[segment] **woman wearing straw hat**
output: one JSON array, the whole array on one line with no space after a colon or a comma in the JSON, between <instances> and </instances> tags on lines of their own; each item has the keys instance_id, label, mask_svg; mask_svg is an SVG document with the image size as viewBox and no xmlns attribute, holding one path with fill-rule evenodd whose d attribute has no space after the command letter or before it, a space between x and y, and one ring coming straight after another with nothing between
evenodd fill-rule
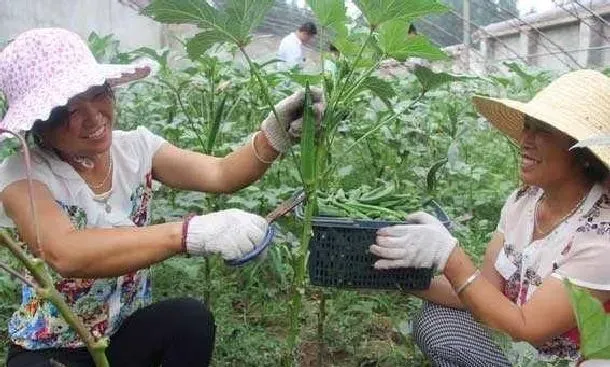
<instances>
[{"instance_id":1,"label":"woman wearing straw hat","mask_svg":"<svg viewBox=\"0 0 610 367\"><path fill-rule=\"evenodd\" d=\"M540 359L562 358L576 361L579 357L579 339L575 319L563 278L588 289L610 309L610 195L601 183L607 178L610 161L610 148L600 147L569 149L578 141L610 132L610 79L596 71L582 70L563 75L527 103L475 96L474 102L480 113L502 132L520 145L522 157L520 175L524 185L511 194L505 202L497 229L490 241L480 272L460 247L457 240L434 218L424 213L417 213L408 218L417 223L381 229L371 251L382 258L374 266L379 269L434 266L444 274L434 279L430 289L416 294L427 301L416 323L415 338L420 347L436 366L466 366L470 367L511 366L481 324L508 334L515 340L528 342L537 347Z\"/></svg>"},{"instance_id":2,"label":"woman wearing straw hat","mask_svg":"<svg viewBox=\"0 0 610 367\"><path fill-rule=\"evenodd\" d=\"M191 299L174 299L151 304L151 289L147 267L182 252L197 256L219 255L228 260L239 258L255 249L266 234L267 224L264 218L235 209L188 218L181 222L149 225L153 178L175 188L208 192L234 192L260 178L280 152L287 151L294 140L287 132L298 124L303 104L303 91L292 95L276 106L279 119L269 116L249 143L223 158L219 159L180 149L142 127L134 131L112 131L114 97L111 87L147 76L151 68L141 65L98 65L88 48L76 34L57 27L29 30L15 38L0 54L0 88L8 99L8 109L0 128L13 132L30 131L34 141L29 163L21 152L7 159L0 167L0 226L15 227L25 243L57 273L56 287L95 337L109 336L110 344L107 353L111 364L117 366L208 366L214 343L215 327L211 314L201 302ZM8 331L11 343L7 366L48 366L51 359L69 366L92 366L92 361L81 341L49 302L39 298L31 287L24 285L21 305L10 320ZM30 163L37 219L24 204L31 200L25 168ZM318 103L322 97L316 90L313 97Z\"/></svg>"}]
</instances>

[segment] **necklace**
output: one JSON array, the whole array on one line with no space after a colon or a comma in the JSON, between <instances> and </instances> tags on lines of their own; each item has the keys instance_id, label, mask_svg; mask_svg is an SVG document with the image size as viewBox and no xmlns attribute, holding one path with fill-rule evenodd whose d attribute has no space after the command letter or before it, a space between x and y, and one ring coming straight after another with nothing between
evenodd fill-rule
<instances>
[{"instance_id":1,"label":"necklace","mask_svg":"<svg viewBox=\"0 0 610 367\"><path fill-rule=\"evenodd\" d=\"M548 230L544 231L540 230L538 221L539 211L539 205L541 201L545 198L545 194L543 193L536 203L534 214L534 229L538 234L543 236L553 231L560 225L570 217L574 215L577 210L581 207L588 195L586 192L583 196L569 212L553 224Z\"/></svg>"},{"instance_id":2,"label":"necklace","mask_svg":"<svg viewBox=\"0 0 610 367\"><path fill-rule=\"evenodd\" d=\"M103 205L106 213L110 213L112 209L112 208L109 202L110 197L112 194L112 189L111 189L107 191L107 192L99 194L94 194L93 196L93 200Z\"/></svg>"},{"instance_id":3,"label":"necklace","mask_svg":"<svg viewBox=\"0 0 610 367\"><path fill-rule=\"evenodd\" d=\"M109 159L108 168L104 178L100 183L96 184L94 184L88 180L84 178L83 178L87 184L88 184L91 189L96 190L102 188L106 183L111 175L113 166L113 163L111 153L109 153Z\"/></svg>"}]
</instances>

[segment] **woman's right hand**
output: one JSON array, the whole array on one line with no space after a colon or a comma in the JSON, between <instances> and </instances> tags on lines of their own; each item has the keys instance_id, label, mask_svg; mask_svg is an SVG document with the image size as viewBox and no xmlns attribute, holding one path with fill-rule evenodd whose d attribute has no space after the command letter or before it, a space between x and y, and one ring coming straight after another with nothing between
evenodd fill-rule
<instances>
[{"instance_id":1,"label":"woman's right hand","mask_svg":"<svg viewBox=\"0 0 610 367\"><path fill-rule=\"evenodd\" d=\"M226 260L234 260L244 256L253 250L262 242L267 232L268 224L264 218L238 209L229 209L205 215L195 216L189 219L186 225L185 244L187 253L194 256L206 256L212 254L218 254Z\"/></svg>"}]
</instances>

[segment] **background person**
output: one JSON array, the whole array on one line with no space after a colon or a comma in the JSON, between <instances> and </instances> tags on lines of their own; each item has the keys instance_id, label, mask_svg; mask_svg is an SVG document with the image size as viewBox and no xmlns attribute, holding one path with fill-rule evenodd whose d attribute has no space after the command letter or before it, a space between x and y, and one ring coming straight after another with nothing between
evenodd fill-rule
<instances>
[{"instance_id":1,"label":"background person","mask_svg":"<svg viewBox=\"0 0 610 367\"><path fill-rule=\"evenodd\" d=\"M277 54L278 58L283 61L288 69L292 68L296 66L302 68L305 62L305 57L303 49L303 44L307 44L313 40L317 34L317 28L314 22L306 22L299 27L297 31L291 33L283 38L280 43Z\"/></svg>"}]
</instances>

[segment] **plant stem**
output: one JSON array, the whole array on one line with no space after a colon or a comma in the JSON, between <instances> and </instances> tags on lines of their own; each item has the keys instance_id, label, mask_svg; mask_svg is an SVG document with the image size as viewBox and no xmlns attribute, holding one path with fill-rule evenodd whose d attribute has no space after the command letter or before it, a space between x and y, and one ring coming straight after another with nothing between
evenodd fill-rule
<instances>
[{"instance_id":1,"label":"plant stem","mask_svg":"<svg viewBox=\"0 0 610 367\"><path fill-rule=\"evenodd\" d=\"M335 110L334 109L340 100L350 80L354 73L355 68L356 68L358 63L362 57L364 50L372 37L374 32L374 28L371 28L368 36L365 41L362 45L357 55L343 84L340 89L339 93L334 95L334 100L330 104L331 110Z\"/></svg>"},{"instance_id":2,"label":"plant stem","mask_svg":"<svg viewBox=\"0 0 610 367\"><path fill-rule=\"evenodd\" d=\"M239 47L240 52L243 54L248 64L251 74L255 76L256 79L259 84L263 98L266 104L270 107L275 118L278 123L280 123L279 116L275 108L275 106L270 96L266 85L261 75L253 63L251 59L248 54L243 47ZM290 154L296 167L302 181L303 181L302 171L300 171L298 162L292 150L290 150ZM287 132L284 133L288 134Z\"/></svg>"},{"instance_id":3,"label":"plant stem","mask_svg":"<svg viewBox=\"0 0 610 367\"><path fill-rule=\"evenodd\" d=\"M324 340L324 332L325 310L325 293L323 289L319 289L319 294L320 298L318 312L318 319L317 332L318 344L317 367L323 367L323 360L325 347Z\"/></svg>"},{"instance_id":4,"label":"plant stem","mask_svg":"<svg viewBox=\"0 0 610 367\"><path fill-rule=\"evenodd\" d=\"M14 278L29 286L33 288L37 288L36 287L32 282L16 271L12 269L6 264L4 262L0 262L0 268L1 268Z\"/></svg>"},{"instance_id":5,"label":"plant stem","mask_svg":"<svg viewBox=\"0 0 610 367\"><path fill-rule=\"evenodd\" d=\"M307 201L306 205L305 203L302 233L299 247L293 261L294 276L292 297L291 304L291 309L290 332L288 340L289 347L293 350L296 347L297 337L299 329L299 319L302 308L302 299L305 292L305 261L307 254L308 245L312 235L312 221L317 200L317 190L305 187Z\"/></svg>"},{"instance_id":6,"label":"plant stem","mask_svg":"<svg viewBox=\"0 0 610 367\"><path fill-rule=\"evenodd\" d=\"M54 305L65 320L77 333L82 341L86 344L87 348L93 359L96 367L110 367L104 351L107 347L107 340L103 338L96 341L93 336L74 312L70 308L60 293L55 289L53 280L46 269L45 263L39 259L32 259L21 249L20 245L11 238L6 231L0 229L0 244L6 246L17 259L22 263L35 279L38 286L34 287L38 296L44 300L47 300Z\"/></svg>"}]
</instances>

